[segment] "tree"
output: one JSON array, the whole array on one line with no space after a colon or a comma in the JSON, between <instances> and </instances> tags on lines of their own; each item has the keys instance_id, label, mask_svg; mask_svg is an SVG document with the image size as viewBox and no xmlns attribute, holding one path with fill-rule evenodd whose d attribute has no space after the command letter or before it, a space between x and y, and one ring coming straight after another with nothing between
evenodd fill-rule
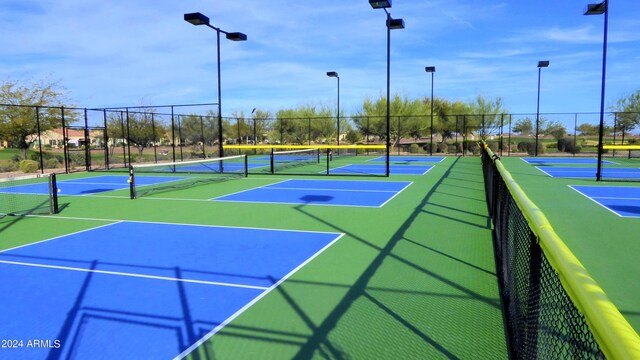
<instances>
[{"instance_id":1,"label":"tree","mask_svg":"<svg viewBox=\"0 0 640 360\"><path fill-rule=\"evenodd\" d=\"M0 108L0 139L7 139L13 146L22 150L23 158L26 159L27 149L39 138L33 135L38 133L38 128L41 132L62 127L60 107L72 107L69 103L65 91L58 82L47 80L42 80L34 83L23 83L16 81L6 81L0 85L0 103L16 106L7 106ZM64 112L67 124L74 122L77 116L75 112L68 110Z\"/></svg>"},{"instance_id":2,"label":"tree","mask_svg":"<svg viewBox=\"0 0 640 360\"><path fill-rule=\"evenodd\" d=\"M533 124L531 119L527 117L527 118L520 119L516 120L516 121L513 127L513 131L522 135L529 135L533 134Z\"/></svg>"},{"instance_id":3,"label":"tree","mask_svg":"<svg viewBox=\"0 0 640 360\"><path fill-rule=\"evenodd\" d=\"M616 104L611 109L616 112L616 130L622 132L622 143L624 143L625 134L640 126L640 90L637 90L636 92L618 100Z\"/></svg>"},{"instance_id":4,"label":"tree","mask_svg":"<svg viewBox=\"0 0 640 360\"><path fill-rule=\"evenodd\" d=\"M598 135L599 130L599 126L591 124L585 123L582 124L578 125L576 129L581 135L588 136Z\"/></svg>"},{"instance_id":5,"label":"tree","mask_svg":"<svg viewBox=\"0 0 640 360\"><path fill-rule=\"evenodd\" d=\"M554 139L559 140L565 137L567 133L565 126L561 123L557 121L548 121L545 126L542 132L545 134L553 135Z\"/></svg>"},{"instance_id":6,"label":"tree","mask_svg":"<svg viewBox=\"0 0 640 360\"><path fill-rule=\"evenodd\" d=\"M494 100L490 99L486 99L481 95L477 95L475 99L468 102L469 114L475 114L476 116L471 117L467 127L473 129L479 129L480 137L486 140L487 135L495 134L500 127L501 123L500 119L509 112L503 108L502 98L498 97Z\"/></svg>"}]
</instances>

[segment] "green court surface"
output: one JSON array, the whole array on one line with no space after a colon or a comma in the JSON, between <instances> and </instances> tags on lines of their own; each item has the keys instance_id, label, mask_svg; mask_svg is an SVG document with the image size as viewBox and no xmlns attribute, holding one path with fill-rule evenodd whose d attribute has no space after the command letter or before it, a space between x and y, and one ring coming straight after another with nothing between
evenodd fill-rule
<instances>
[{"instance_id":1,"label":"green court surface","mask_svg":"<svg viewBox=\"0 0 640 360\"><path fill-rule=\"evenodd\" d=\"M401 359L469 358L480 359L503 359L508 358L502 308L495 271L491 227L485 196L480 157L447 157L424 175L394 175L390 177L348 176L337 177L252 174L248 177L155 193L132 201L126 189L85 196L60 196L61 211L58 215L33 217L6 217L0 220L0 247L4 249L52 238L121 220L325 232L344 234L341 238L272 291L247 308L188 356L194 359L382 358ZM637 288L630 286L632 260L639 252L639 242L632 242L634 225L626 224L624 230L611 235L611 220L622 227L624 220L610 219L589 204L576 206L581 197L560 185L563 180L546 178L519 159L504 159L513 173L553 222L568 213L585 214L582 221L558 221L558 232L637 328L639 320ZM217 202L210 199L291 179L402 181L413 183L380 208L229 202ZM76 177L104 175L92 173L60 175L58 181Z\"/></svg>"},{"instance_id":2,"label":"green court surface","mask_svg":"<svg viewBox=\"0 0 640 360\"><path fill-rule=\"evenodd\" d=\"M629 186L638 186L638 182L610 182L606 181L596 182L595 178L585 179L552 178L518 158L502 157L501 161L530 198L544 213L559 236L581 262L635 330L640 333L640 287L636 286L636 279L640 273L640 263L637 258L640 253L640 219L632 217L620 217L569 187L577 185L622 187Z\"/></svg>"}]
</instances>

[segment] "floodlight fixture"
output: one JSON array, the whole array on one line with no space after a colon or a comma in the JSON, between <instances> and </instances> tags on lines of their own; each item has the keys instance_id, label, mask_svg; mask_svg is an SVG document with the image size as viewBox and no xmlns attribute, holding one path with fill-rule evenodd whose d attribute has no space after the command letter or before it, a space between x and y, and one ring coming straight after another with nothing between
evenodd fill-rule
<instances>
[{"instance_id":1,"label":"floodlight fixture","mask_svg":"<svg viewBox=\"0 0 640 360\"><path fill-rule=\"evenodd\" d=\"M184 20L194 25L208 25L210 24L209 19L208 17L198 12L194 13L190 13L184 14Z\"/></svg>"},{"instance_id":2,"label":"floodlight fixture","mask_svg":"<svg viewBox=\"0 0 640 360\"><path fill-rule=\"evenodd\" d=\"M437 71L436 70L435 66L427 66L426 68L425 66L425 71L429 73L433 73Z\"/></svg>"},{"instance_id":3,"label":"floodlight fixture","mask_svg":"<svg viewBox=\"0 0 640 360\"><path fill-rule=\"evenodd\" d=\"M392 0L369 0L370 5L375 9L384 8L384 9L393 7L392 6Z\"/></svg>"},{"instance_id":4,"label":"floodlight fixture","mask_svg":"<svg viewBox=\"0 0 640 360\"><path fill-rule=\"evenodd\" d=\"M403 19L388 19L387 22L387 26L391 29L403 29L405 28L405 24Z\"/></svg>"},{"instance_id":5,"label":"floodlight fixture","mask_svg":"<svg viewBox=\"0 0 640 360\"><path fill-rule=\"evenodd\" d=\"M336 72L328 72L325 74L329 77L336 77L336 78L338 77L338 73Z\"/></svg>"},{"instance_id":6,"label":"floodlight fixture","mask_svg":"<svg viewBox=\"0 0 640 360\"><path fill-rule=\"evenodd\" d=\"M550 62L548 61L539 61L537 67L540 68L545 68L549 66Z\"/></svg>"},{"instance_id":7,"label":"floodlight fixture","mask_svg":"<svg viewBox=\"0 0 640 360\"><path fill-rule=\"evenodd\" d=\"M246 41L247 39L247 35L240 32L233 32L231 33L226 33L226 37L228 40L235 41Z\"/></svg>"},{"instance_id":8,"label":"floodlight fixture","mask_svg":"<svg viewBox=\"0 0 640 360\"><path fill-rule=\"evenodd\" d=\"M584 11L584 15L599 15L604 14L607 10L607 1L603 1L602 3L594 4L588 4Z\"/></svg>"}]
</instances>

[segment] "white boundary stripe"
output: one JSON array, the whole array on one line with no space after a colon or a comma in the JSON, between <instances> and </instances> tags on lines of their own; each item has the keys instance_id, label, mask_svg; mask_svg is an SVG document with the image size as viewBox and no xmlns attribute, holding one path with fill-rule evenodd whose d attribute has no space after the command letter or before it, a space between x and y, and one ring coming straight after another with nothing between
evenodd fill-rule
<instances>
[{"instance_id":1,"label":"white boundary stripe","mask_svg":"<svg viewBox=\"0 0 640 360\"><path fill-rule=\"evenodd\" d=\"M396 193L396 190L374 190L352 189L343 189L321 188L298 188L292 187L294 188L282 187L270 187L267 189L280 190L302 190L321 191L325 191L348 192L357 192L380 193Z\"/></svg>"},{"instance_id":2,"label":"white boundary stripe","mask_svg":"<svg viewBox=\"0 0 640 360\"><path fill-rule=\"evenodd\" d=\"M419 173L395 173L390 169L390 175L409 176L414 176L416 175L421 176L426 174L436 166L434 165L417 165L415 166L404 166L405 168L410 167L430 167L421 174ZM363 165L367 167L376 168L385 166L381 164L349 164L329 169L331 174L332 170L343 169L348 171L350 170L343 168L353 167L357 169L357 165ZM385 174L371 173L363 172L360 173L369 176L379 176ZM352 175L358 174L356 171L349 171ZM340 172L340 170L337 174L348 174L350 173ZM364 166L362 169L366 169Z\"/></svg>"},{"instance_id":3,"label":"white boundary stripe","mask_svg":"<svg viewBox=\"0 0 640 360\"><path fill-rule=\"evenodd\" d=\"M102 274L123 276L159 280L179 282L192 283L210 285L230 287L264 290L269 289L266 287L256 286L239 284L207 281L202 280L184 279L150 275L130 273L112 271L89 269L52 265L30 263L11 261L0 260L0 263L14 265L52 269L66 270L71 271L84 272Z\"/></svg>"},{"instance_id":4,"label":"white boundary stripe","mask_svg":"<svg viewBox=\"0 0 640 360\"><path fill-rule=\"evenodd\" d=\"M326 204L306 202L293 203L291 202L275 202L262 201L240 200L224 200L212 199L212 201L220 202L237 203L267 204L276 205L289 205L318 206L341 207L364 208L381 208L377 205L360 205L338 204Z\"/></svg>"},{"instance_id":5,"label":"white boundary stripe","mask_svg":"<svg viewBox=\"0 0 640 360\"><path fill-rule=\"evenodd\" d=\"M393 199L406 189L414 183L412 182L409 183L409 184L404 187L404 188L399 191L394 195L378 207L382 208L384 206Z\"/></svg>"},{"instance_id":6,"label":"white boundary stripe","mask_svg":"<svg viewBox=\"0 0 640 360\"><path fill-rule=\"evenodd\" d=\"M258 230L271 231L286 232L309 233L345 235L341 233L319 231L299 230L281 229L259 228L253 227L228 226L216 225L193 224L187 223L175 223L151 221L114 219L87 218L77 217L66 217L46 215L26 215L26 217L43 218L55 219L74 220L96 221L100 221L116 223L140 223L151 224L168 225L187 226L206 227L215 228L238 229ZM73 234L67 234L55 238L58 238Z\"/></svg>"},{"instance_id":7,"label":"white boundary stripe","mask_svg":"<svg viewBox=\"0 0 640 360\"><path fill-rule=\"evenodd\" d=\"M597 201L593 198L587 195L574 187L574 185L568 185L569 187L581 195L585 197L589 200L602 207L603 208L619 217L626 217L614 211L613 210Z\"/></svg>"},{"instance_id":8,"label":"white boundary stripe","mask_svg":"<svg viewBox=\"0 0 640 360\"><path fill-rule=\"evenodd\" d=\"M239 194L257 189L263 188L269 186L286 182L291 180L293 179L287 179L285 180L284 180L272 183L249 189L239 191L219 196L215 198L211 198L207 200L209 201L219 199L219 198Z\"/></svg>"},{"instance_id":9,"label":"white boundary stripe","mask_svg":"<svg viewBox=\"0 0 640 360\"><path fill-rule=\"evenodd\" d=\"M22 248L46 242L53 240L62 238L68 236L74 235L89 231L117 224L123 221L114 220L110 220L110 224L101 225L78 231L72 233L66 234L43 240L27 244L21 245L11 248L5 249L0 251L0 255L1 254L8 251ZM40 216L32 215L27 215L30 217L42 217ZM95 219L83 219L90 221L95 221ZM43 217L49 217L47 216L42 216ZM97 221L102 221L101 219Z\"/></svg>"},{"instance_id":10,"label":"white boundary stripe","mask_svg":"<svg viewBox=\"0 0 640 360\"><path fill-rule=\"evenodd\" d=\"M264 297L290 277L314 259L345 235L341 234L332 241L284 276L277 282L263 292L251 301L237 311L219 325L217 326L208 333L173 359L182 359L217 333L223 328Z\"/></svg>"},{"instance_id":11,"label":"white boundary stripe","mask_svg":"<svg viewBox=\"0 0 640 360\"><path fill-rule=\"evenodd\" d=\"M424 157L416 156L403 156L412 159L419 159L423 158L428 159L433 159L438 158L441 160L435 161L428 161L410 160L406 160L406 162L414 162L429 163L433 163L435 164L443 162L445 159L445 157L434 157L422 156ZM379 159L383 159L385 163L386 161L386 157L384 156L379 156L373 159L367 160L364 162L379 162L378 158ZM402 162L402 160L397 160L399 159L391 160L390 158L390 163L393 162ZM403 157L402 155L398 156L399 155L390 155L390 157ZM367 155L362 155L365 156Z\"/></svg>"}]
</instances>

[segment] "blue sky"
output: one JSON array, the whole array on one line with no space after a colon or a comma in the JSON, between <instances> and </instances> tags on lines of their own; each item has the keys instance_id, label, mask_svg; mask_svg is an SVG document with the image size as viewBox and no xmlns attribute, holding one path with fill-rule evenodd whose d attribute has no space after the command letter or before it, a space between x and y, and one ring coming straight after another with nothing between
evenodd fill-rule
<instances>
[{"instance_id":1,"label":"blue sky","mask_svg":"<svg viewBox=\"0 0 640 360\"><path fill-rule=\"evenodd\" d=\"M241 112L250 113L253 107L269 111L309 104L334 107L336 100L336 79L326 77L326 71L338 71L341 83L341 109L347 113L356 111L367 97L376 98L386 92L386 32L384 11L372 9L366 0L326 0L321 2L285 0L220 0L216 1L168 0L0 0L0 80L35 80L46 78L60 80L77 106L86 107L216 102L217 98L215 30L192 26L183 20L183 13L200 12L210 17L212 24L228 31L241 31L248 35L246 43L221 40L223 116ZM436 65L435 96L466 101L480 94L490 98L502 97L506 108L513 113L536 113L537 61L550 60L551 66L542 71L541 112L599 112L604 16L582 16L587 0L494 1L460 0L395 0L391 11L392 17L405 19L406 30L392 30L392 92L411 98L430 96L430 76L423 71L425 66ZM612 0L610 6L606 107L622 96L640 89L640 0Z\"/></svg>"}]
</instances>

